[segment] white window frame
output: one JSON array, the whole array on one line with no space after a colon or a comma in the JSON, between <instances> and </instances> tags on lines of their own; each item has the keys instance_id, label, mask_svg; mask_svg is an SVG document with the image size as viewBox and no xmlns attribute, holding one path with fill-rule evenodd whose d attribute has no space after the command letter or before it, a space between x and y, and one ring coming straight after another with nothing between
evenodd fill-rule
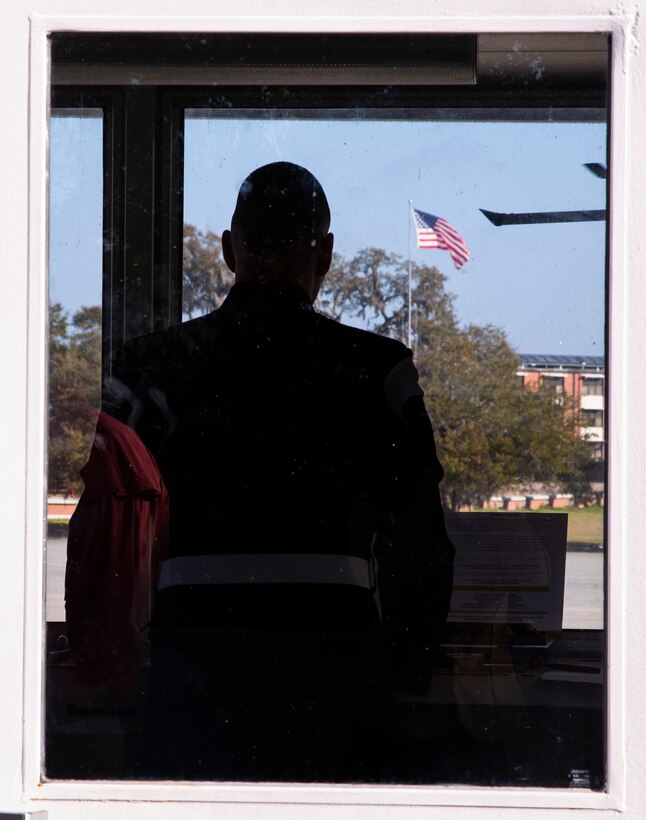
<instances>
[{"instance_id":1,"label":"white window frame","mask_svg":"<svg viewBox=\"0 0 646 820\"><path fill-rule=\"evenodd\" d=\"M0 415L6 428L0 462L0 496L8 506L0 587L0 644L5 660L0 685L0 812L48 811L50 818L200 817L399 818L519 818L526 808L533 818L581 817L642 816L646 803L646 781L640 761L646 760L645 708L646 640L638 631L644 615L646 561L639 510L646 437L640 426L640 376L646 343L641 313L646 309L646 251L639 240L646 215L644 160L639 157L640 135L646 131L646 99L636 80L646 74L646 59L637 48L641 31L637 6L617 0L546 0L543 13L528 14L523 0L490 0L475 16L471 0L408 1L405 12L385 0L365 0L360 9L332 0L274 0L263 15L256 0L182 0L114 0L109 4L95 0L57 0L57 16L50 16L52 0L23 0L4 11L0 42L5 81L0 91L4 113L12 112L0 134L0 188L4 197L0 233L5 269L0 315ZM197 31L511 33L536 32L606 32L612 36L611 174L609 193L610 337L609 356L611 425L608 492L610 561L607 592L608 687L607 792L525 788L341 786L98 782L40 782L43 697L44 458L46 418L48 59L47 34L56 31ZM208 17L216 6L231 16ZM86 16L72 16L82 7Z\"/></svg>"}]
</instances>

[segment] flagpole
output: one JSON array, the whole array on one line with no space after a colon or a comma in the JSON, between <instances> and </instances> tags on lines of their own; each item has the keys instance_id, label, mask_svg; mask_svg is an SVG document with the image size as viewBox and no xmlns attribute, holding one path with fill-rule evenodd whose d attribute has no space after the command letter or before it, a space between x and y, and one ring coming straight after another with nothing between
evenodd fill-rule
<instances>
[{"instance_id":1,"label":"flagpole","mask_svg":"<svg viewBox=\"0 0 646 820\"><path fill-rule=\"evenodd\" d=\"M409 209L408 222L408 246L409 250L408 273L408 347L412 349L412 235L411 231L412 209L412 201L408 200Z\"/></svg>"}]
</instances>

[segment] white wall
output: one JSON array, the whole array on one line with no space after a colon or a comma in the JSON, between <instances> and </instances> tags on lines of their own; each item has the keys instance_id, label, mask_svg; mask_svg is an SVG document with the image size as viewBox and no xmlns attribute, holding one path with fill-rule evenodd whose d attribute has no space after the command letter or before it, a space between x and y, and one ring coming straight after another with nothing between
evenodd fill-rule
<instances>
[{"instance_id":1,"label":"white wall","mask_svg":"<svg viewBox=\"0 0 646 820\"><path fill-rule=\"evenodd\" d=\"M630 818L646 817L646 550L643 543L643 466L646 460L646 427L642 422L646 385L642 372L646 354L646 250L643 239L646 216L646 165L641 149L646 127L646 59L641 44L646 35L646 18L638 15L639 3L616 0L550 0L540 4L540 17L530 17L526 0L315 0L85 0L4 0L0 20L1 101L0 162L2 286L0 292L0 414L4 427L0 442L0 496L3 500L0 641L0 813L47 809L51 818L182 818L186 817L269 818L483 818L566 818L578 807L581 818L614 816L622 806ZM615 35L615 62L611 243L610 458L610 680L610 794L531 790L302 788L157 785L38 785L42 572L45 244L46 70L44 35L48 25L57 28L229 30L404 30L433 31L612 30Z\"/></svg>"}]
</instances>

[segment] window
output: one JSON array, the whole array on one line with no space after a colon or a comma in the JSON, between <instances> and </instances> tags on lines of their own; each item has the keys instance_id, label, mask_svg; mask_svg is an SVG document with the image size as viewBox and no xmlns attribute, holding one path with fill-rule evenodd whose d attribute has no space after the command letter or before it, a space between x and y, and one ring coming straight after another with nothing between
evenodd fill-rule
<instances>
[{"instance_id":1,"label":"window","mask_svg":"<svg viewBox=\"0 0 646 820\"><path fill-rule=\"evenodd\" d=\"M600 35L420 37L303 37L92 36L60 34L53 37L52 159L70 157L74 130L56 132L59 123L92 123L93 169L52 176L52 191L86 180L94 218L60 257L72 325L63 344L76 375L95 380L100 367L105 392L123 342L197 317L220 305L232 281L221 255L220 238L233 209L237 187L250 169L278 157L308 165L320 177L332 205L338 250L319 306L334 317L412 343L446 471L443 500L460 522L503 506L513 533L527 515L544 516L546 531L569 516L569 531L544 537L560 543L565 602L550 602L563 617L556 630L542 627L521 589L481 590L463 605L479 617L454 616L441 640L430 691L399 696L388 744L373 725L373 738L390 751L376 769L367 763L340 782L538 786L603 789L605 784L603 655L604 475L586 473L587 448L568 403L543 402L539 384L563 396L565 377L539 374L543 357L525 353L540 348L549 356L603 346L605 307L605 194L603 182L580 165L605 159L607 37ZM137 750L147 709L149 665L146 649L139 647L130 688L75 679L63 634L60 585L50 587L47 672L46 777L53 780L138 778ZM413 250L415 231L408 199L418 210L448 219L471 248L474 273L466 279L445 251ZM372 54L396 54L413 43L416 57L403 80L392 75L393 58L370 63ZM86 298L74 284L79 267L97 270L97 248L101 249L101 286ZM85 377L83 345L88 334L94 355L101 344L102 361ZM529 280L549 275L548 286L536 287L531 311L526 305L527 281L518 279L521 268ZM208 779L244 779L246 770L221 765ZM584 427L602 427L602 411L583 410ZM518 385L519 356L538 363ZM575 76L563 68L575 52L584 70ZM55 224L52 233L52 289L57 286ZM273 50L276 40L291 58L279 67ZM87 298L100 310L74 320ZM65 486L58 479L50 484L51 504ZM84 242L92 246L93 263L81 262ZM483 526L499 544L494 515ZM571 315L593 315L594 322L571 323ZM490 703L480 703L485 684L493 693ZM249 56L232 68L236 48ZM555 457L567 447L567 465ZM98 645L112 638L99 630ZM412 300L406 296L410 268ZM534 256L542 270L530 270Z\"/></svg>"},{"instance_id":2,"label":"window","mask_svg":"<svg viewBox=\"0 0 646 820\"><path fill-rule=\"evenodd\" d=\"M590 410L584 409L582 412L582 426L586 428L599 428L603 426L603 410Z\"/></svg>"},{"instance_id":3,"label":"window","mask_svg":"<svg viewBox=\"0 0 646 820\"><path fill-rule=\"evenodd\" d=\"M602 377L584 377L582 381L582 396L604 396L604 381Z\"/></svg>"},{"instance_id":4,"label":"window","mask_svg":"<svg viewBox=\"0 0 646 820\"><path fill-rule=\"evenodd\" d=\"M560 376L542 376L542 383L545 388L553 392L557 395L562 395L564 391L564 377Z\"/></svg>"},{"instance_id":5,"label":"window","mask_svg":"<svg viewBox=\"0 0 646 820\"><path fill-rule=\"evenodd\" d=\"M7 510L3 528L5 558L0 583L4 607L0 633L6 658L0 712L3 739L1 798L4 811L19 815L45 809L50 820L95 813L96 804L110 818L172 814L177 819L218 810L203 803L236 803L232 811L243 820L262 814L282 816L290 811L279 804L299 805L293 811L306 819L328 813L350 818L360 814L375 820L414 816L479 818L491 812L513 820L535 814L560 820L575 810L584 820L621 810L629 820L640 817L646 798L640 763L645 756L640 683L642 678L643 556L640 514L644 439L640 390L644 341L643 300L639 285L645 259L639 228L645 214L638 134L644 133L643 77L646 57L634 42L644 39L643 20L633 5L611 1L602 8L584 0L568 1L556 17L551 9L530 11L512 4L489 4L477 9L462 0L430 6L416 0L385 18L374 1L363 7L360 21L350 7L333 13L306 0L297 11L284 0L277 0L270 16L258 12L257 4L244 0L218 11L240 17L205 16L202 0L186 0L179 12L166 4L153 12L139 0L129 6L128 15L106 14L104 3L88 0L79 16L77 3L59 0L54 18L49 4L34 0L28 4L9 4L3 16L3 30L10 47L1 52L6 75L15 79L2 86L3 111L10 112L11 126L0 135L2 189L9 195L0 225L6 275L0 308L2 416L10 435L4 437L0 485ZM427 32L520 31L602 31L612 34L612 139L609 146L608 345L606 349L608 449L608 607L608 793L590 793L585 789L406 788L269 786L263 784L225 785L41 782L41 647L45 634L41 627L42 551L45 385L46 164L49 50L46 37L50 31L262 30L276 32L286 15L291 30L382 30Z\"/></svg>"},{"instance_id":6,"label":"window","mask_svg":"<svg viewBox=\"0 0 646 820\"><path fill-rule=\"evenodd\" d=\"M603 452L604 452L602 443L593 442L589 444L590 450L591 455L594 461L598 462L603 459Z\"/></svg>"}]
</instances>

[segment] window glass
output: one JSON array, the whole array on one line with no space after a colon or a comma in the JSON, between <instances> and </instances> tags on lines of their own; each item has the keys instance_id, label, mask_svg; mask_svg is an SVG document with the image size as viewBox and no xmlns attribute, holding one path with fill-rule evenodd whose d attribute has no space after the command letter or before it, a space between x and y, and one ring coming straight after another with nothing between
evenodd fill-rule
<instances>
[{"instance_id":1,"label":"window glass","mask_svg":"<svg viewBox=\"0 0 646 820\"><path fill-rule=\"evenodd\" d=\"M543 376L543 383L544 387L552 391L557 394L562 394L564 389L564 378L561 376L553 377L555 376Z\"/></svg>"},{"instance_id":2,"label":"window glass","mask_svg":"<svg viewBox=\"0 0 646 820\"><path fill-rule=\"evenodd\" d=\"M603 478L584 441L603 433L603 411L584 409L580 396L589 396L592 383L603 403L603 379L584 376L587 356L573 355L576 350L589 350L602 362L604 323L605 222L493 226L480 211L491 195L501 210L529 210L531 200L546 211L555 196L569 209L586 200L596 208L603 208L606 186L580 163L581 152L604 157L606 133L605 123L470 122L436 122L433 111L423 112L428 121L376 121L370 111L357 112L350 123L327 111L323 120L304 119L302 112L284 112L279 122L258 112L188 109L185 126L184 259L184 319L216 307L233 281L220 252L219 235L229 225L237 191L248 163L261 165L272 157L290 157L318 173L329 190L337 241L335 263L319 298L320 308L337 319L407 341L407 290L409 257L413 269L412 344L430 408L434 406L438 450L446 471L443 485L446 505L456 510L563 511L569 515L564 617L566 628L603 627L603 507L595 501L603 496ZM547 402L553 431L565 423L574 469L552 460L555 450L538 465L526 460L528 440L518 439L518 463L501 470L494 453L510 430L505 414L519 386L524 397ZM448 251L419 249L407 200L416 206L446 213L469 238L470 261L458 270ZM495 397L489 380L496 365L489 344L501 358L508 354L507 379ZM463 428L470 407L473 426L488 431L478 453ZM460 370L464 344L472 344L480 373ZM446 332L453 322L465 330L451 344L443 336L441 349L432 334ZM596 321L570 319L583 297ZM212 280L200 306L196 283L208 272ZM586 576L589 594L579 601L578 575ZM579 275L590 277L591 288L582 296L577 283ZM487 465L488 475L467 466L469 458ZM527 282L544 282L533 290L531 304L526 303ZM212 258L210 270L195 265L201 254ZM577 257L590 261L585 274L578 274ZM511 385L519 362L528 369ZM487 420L484 409L494 402L498 410ZM445 299L444 314L436 315L438 300ZM517 417L517 424L536 424L535 419ZM565 173L569 181L564 190L557 185ZM520 191L518 181L525 174L528 186ZM357 175L339 169L362 168ZM441 167L431 158L443 155ZM595 549L593 557L578 552ZM540 356L525 350L545 350Z\"/></svg>"},{"instance_id":3,"label":"window glass","mask_svg":"<svg viewBox=\"0 0 646 820\"><path fill-rule=\"evenodd\" d=\"M603 412L600 410L583 409L582 412L582 427L603 427Z\"/></svg>"},{"instance_id":4,"label":"window glass","mask_svg":"<svg viewBox=\"0 0 646 820\"><path fill-rule=\"evenodd\" d=\"M582 386L582 396L604 396L604 379L599 377L597 378L584 378Z\"/></svg>"},{"instance_id":5,"label":"window glass","mask_svg":"<svg viewBox=\"0 0 646 820\"><path fill-rule=\"evenodd\" d=\"M606 217L606 37L593 35L493 35L449 38L58 35L52 43L55 108L51 126L50 401L47 694L45 776L51 779L167 779L350 782L604 788L604 608Z\"/></svg>"},{"instance_id":6,"label":"window glass","mask_svg":"<svg viewBox=\"0 0 646 820\"><path fill-rule=\"evenodd\" d=\"M65 582L68 527L84 487L81 470L89 458L101 394L103 221L103 118L101 108L53 108L50 121L49 274L49 428L47 490L46 617L47 627L47 675L46 754L61 759L69 733L87 725L78 709L84 706L75 699L76 709L54 709L52 705L68 687L78 691L70 675L69 647L65 627ZM65 774L73 777L74 769L70 768Z\"/></svg>"},{"instance_id":7,"label":"window glass","mask_svg":"<svg viewBox=\"0 0 646 820\"><path fill-rule=\"evenodd\" d=\"M63 595L67 524L84 486L79 472L88 457L94 431L95 416L100 400L101 363L102 265L102 162L102 113L100 109L53 109L50 128L49 295L50 330L48 492L48 540L47 621L61 625L65 622Z\"/></svg>"}]
</instances>

